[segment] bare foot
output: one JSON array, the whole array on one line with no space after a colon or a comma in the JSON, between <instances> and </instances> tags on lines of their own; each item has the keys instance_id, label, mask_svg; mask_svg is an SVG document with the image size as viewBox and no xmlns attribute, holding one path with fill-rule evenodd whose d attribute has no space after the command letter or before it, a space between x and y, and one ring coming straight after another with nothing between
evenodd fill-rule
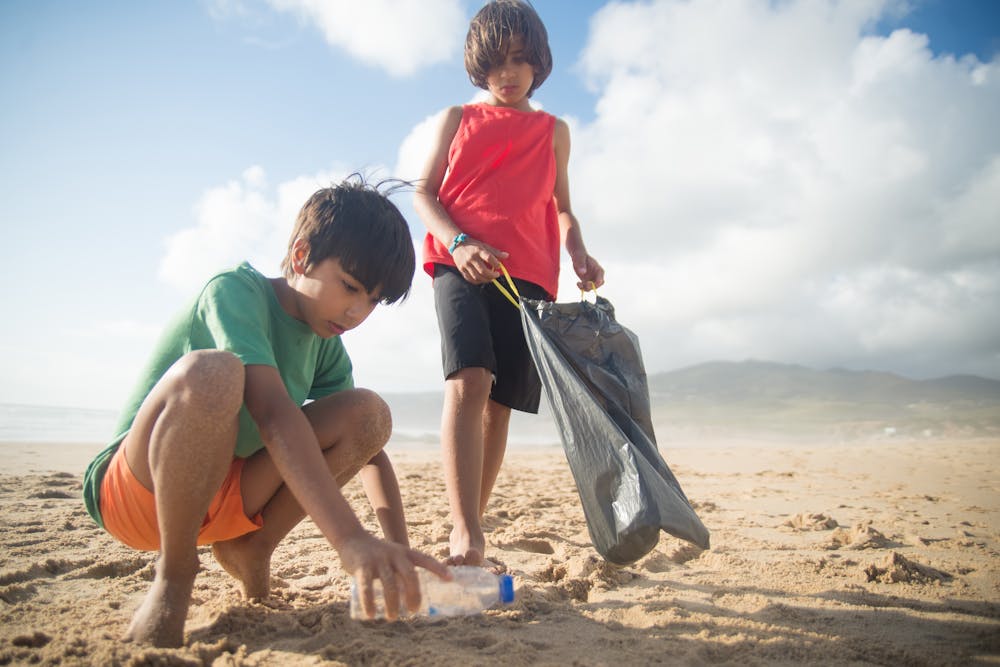
<instances>
[{"instance_id":1,"label":"bare foot","mask_svg":"<svg viewBox=\"0 0 1000 667\"><path fill-rule=\"evenodd\" d=\"M249 600L268 598L270 591L270 565L271 549L259 546L253 532L231 540L213 543L211 552L223 569L241 583L245 598Z\"/></svg>"},{"instance_id":2,"label":"bare foot","mask_svg":"<svg viewBox=\"0 0 1000 667\"><path fill-rule=\"evenodd\" d=\"M450 542L450 556L444 561L447 566L474 566L481 567L484 563L485 539L480 532L478 538L474 538L465 532L456 527L451 531Z\"/></svg>"},{"instance_id":3,"label":"bare foot","mask_svg":"<svg viewBox=\"0 0 1000 667\"><path fill-rule=\"evenodd\" d=\"M168 581L164 577L157 576L142 603L135 613L123 639L164 648L180 647L183 643L183 631L193 588L194 576L190 580Z\"/></svg>"}]
</instances>

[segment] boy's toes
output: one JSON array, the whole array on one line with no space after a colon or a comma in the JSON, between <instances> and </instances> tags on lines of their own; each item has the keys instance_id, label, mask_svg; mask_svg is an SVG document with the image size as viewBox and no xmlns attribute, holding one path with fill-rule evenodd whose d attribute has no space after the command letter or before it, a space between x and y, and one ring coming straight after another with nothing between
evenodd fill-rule
<instances>
[{"instance_id":1,"label":"boy's toes","mask_svg":"<svg viewBox=\"0 0 1000 667\"><path fill-rule=\"evenodd\" d=\"M463 554L452 554L445 562L446 565L453 566L465 566L482 567L484 564L484 558L482 552L473 548L468 550Z\"/></svg>"}]
</instances>

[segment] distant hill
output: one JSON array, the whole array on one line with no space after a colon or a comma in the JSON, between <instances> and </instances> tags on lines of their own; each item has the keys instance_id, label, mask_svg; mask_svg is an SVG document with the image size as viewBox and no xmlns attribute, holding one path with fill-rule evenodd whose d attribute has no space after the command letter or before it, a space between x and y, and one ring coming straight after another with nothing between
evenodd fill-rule
<instances>
[{"instance_id":1,"label":"distant hill","mask_svg":"<svg viewBox=\"0 0 1000 667\"><path fill-rule=\"evenodd\" d=\"M790 442L840 442L876 439L1000 438L1000 381L974 376L952 376L928 380L911 380L892 373L836 369L816 370L807 367L763 361L725 362L715 361L648 376L654 427L660 447L693 446L715 439L731 441L743 439L786 440ZM386 394L393 416L397 439L430 444L438 442L443 398L441 392ZM560 438L543 399L539 417L515 413L511 419L511 444L556 444Z\"/></svg>"},{"instance_id":2,"label":"distant hill","mask_svg":"<svg viewBox=\"0 0 1000 667\"><path fill-rule=\"evenodd\" d=\"M1000 402L1000 381L967 375L957 375L927 380L912 380L892 373L835 369L820 371L801 366L761 361L728 362L716 361L688 367L674 371L649 375L648 380L651 396L673 397L679 395L695 395L742 400L802 398L807 397L832 400L911 402L915 401Z\"/></svg>"},{"instance_id":3,"label":"distant hill","mask_svg":"<svg viewBox=\"0 0 1000 667\"><path fill-rule=\"evenodd\" d=\"M1000 382L976 376L959 375L927 380L912 380L887 372L812 369L800 366L761 361L710 362L648 377L657 432L695 430L719 434L748 433L763 435L779 434L844 439L879 437L967 437L1000 436Z\"/></svg>"}]
</instances>

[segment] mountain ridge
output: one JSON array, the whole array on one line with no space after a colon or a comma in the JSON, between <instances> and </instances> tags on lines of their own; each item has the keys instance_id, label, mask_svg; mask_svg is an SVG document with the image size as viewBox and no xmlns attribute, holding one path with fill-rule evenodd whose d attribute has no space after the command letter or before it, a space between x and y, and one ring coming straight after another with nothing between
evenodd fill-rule
<instances>
[{"instance_id":1,"label":"mountain ridge","mask_svg":"<svg viewBox=\"0 0 1000 667\"><path fill-rule=\"evenodd\" d=\"M743 395L832 397L857 399L860 395L870 399L890 397L894 400L1000 400L1000 381L974 375L958 374L920 380L911 379L886 371L864 370L857 371L839 368L819 370L800 365L758 360L740 361L710 361L670 371L651 374L647 378L651 396L681 391L701 393L707 395L721 395L735 391Z\"/></svg>"},{"instance_id":2,"label":"mountain ridge","mask_svg":"<svg viewBox=\"0 0 1000 667\"><path fill-rule=\"evenodd\" d=\"M1000 437L1000 381L973 375L952 375L916 381L887 371L818 370L799 365L750 360L740 362L713 361L647 377L656 432L779 435L832 438L839 440L879 437Z\"/></svg>"},{"instance_id":3,"label":"mountain ridge","mask_svg":"<svg viewBox=\"0 0 1000 667\"><path fill-rule=\"evenodd\" d=\"M887 371L834 369L819 370L799 365L759 360L711 361L647 376L654 428L659 440L696 442L714 438L758 438L839 441L878 438L967 438L1000 437L1000 381L973 375L952 375L916 381ZM443 399L442 391L384 394L400 431L417 432L422 439L437 440ZM511 441L550 442L559 441L546 399L542 400L539 418L514 412L511 423Z\"/></svg>"}]
</instances>

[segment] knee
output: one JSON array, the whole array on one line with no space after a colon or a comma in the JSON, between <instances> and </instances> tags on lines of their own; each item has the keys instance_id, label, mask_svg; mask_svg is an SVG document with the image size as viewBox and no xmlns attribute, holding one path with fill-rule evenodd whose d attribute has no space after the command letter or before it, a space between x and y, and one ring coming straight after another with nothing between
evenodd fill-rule
<instances>
[{"instance_id":1,"label":"knee","mask_svg":"<svg viewBox=\"0 0 1000 667\"><path fill-rule=\"evenodd\" d=\"M168 370L168 375L175 388L174 395L183 402L204 409L211 409L227 414L238 411L243 402L245 373L242 361L230 352L218 350L196 350L185 355Z\"/></svg>"},{"instance_id":2,"label":"knee","mask_svg":"<svg viewBox=\"0 0 1000 667\"><path fill-rule=\"evenodd\" d=\"M446 390L455 397L461 399L471 399L484 400L489 396L493 382L493 375L489 369L481 367L465 367L448 376L446 383Z\"/></svg>"},{"instance_id":3,"label":"knee","mask_svg":"<svg viewBox=\"0 0 1000 667\"><path fill-rule=\"evenodd\" d=\"M392 422L391 411L387 403L376 392L366 389L355 389L356 410L360 421L359 430L371 444L373 449L381 449L389 440L392 430Z\"/></svg>"}]
</instances>

